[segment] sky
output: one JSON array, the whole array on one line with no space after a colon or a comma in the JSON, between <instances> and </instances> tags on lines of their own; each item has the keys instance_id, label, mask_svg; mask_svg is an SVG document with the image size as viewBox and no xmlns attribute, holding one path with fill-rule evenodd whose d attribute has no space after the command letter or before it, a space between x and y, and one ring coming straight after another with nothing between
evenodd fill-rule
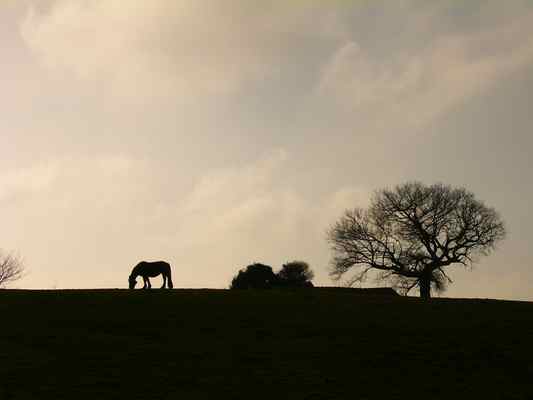
<instances>
[{"instance_id":1,"label":"sky","mask_svg":"<svg viewBox=\"0 0 533 400\"><path fill-rule=\"evenodd\" d=\"M315 272L315 285L338 285L328 275L331 255L325 232L349 208L367 206L374 190L414 180L464 187L502 214L509 234L492 255L481 259L471 270L458 265L449 269L453 283L444 296L533 300L533 184L533 162L529 154L533 147L533 2L526 0L475 0L464 2L441 0L356 1L278 0L255 2L247 0L6 0L0 1L0 222L0 248L21 255L27 274L11 288L124 288L131 268L140 260L167 260L172 264L174 286L226 288L238 269L257 261L279 268L285 261L306 260Z\"/></svg>"}]
</instances>

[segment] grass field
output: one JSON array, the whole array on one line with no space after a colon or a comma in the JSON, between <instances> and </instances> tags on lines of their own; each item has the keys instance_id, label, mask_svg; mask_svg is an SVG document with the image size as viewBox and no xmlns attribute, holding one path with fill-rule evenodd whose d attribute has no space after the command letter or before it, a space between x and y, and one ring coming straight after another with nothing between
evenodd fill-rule
<instances>
[{"instance_id":1,"label":"grass field","mask_svg":"<svg viewBox=\"0 0 533 400\"><path fill-rule=\"evenodd\" d=\"M414 298L360 295L356 290L317 289L291 291L151 290L0 291L0 399L92 399L409 399L533 399L533 303L481 300L439 299L426 303Z\"/></svg>"}]
</instances>

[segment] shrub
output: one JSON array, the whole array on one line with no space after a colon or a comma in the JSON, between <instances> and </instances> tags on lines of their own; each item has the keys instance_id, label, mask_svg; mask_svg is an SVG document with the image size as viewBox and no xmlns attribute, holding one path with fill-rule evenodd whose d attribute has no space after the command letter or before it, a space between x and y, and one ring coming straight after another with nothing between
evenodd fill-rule
<instances>
[{"instance_id":1,"label":"shrub","mask_svg":"<svg viewBox=\"0 0 533 400\"><path fill-rule=\"evenodd\" d=\"M260 263L256 263L246 267L245 269L241 269L231 282L230 289L265 289L270 288L276 285L277 278L271 267Z\"/></svg>"}]
</instances>

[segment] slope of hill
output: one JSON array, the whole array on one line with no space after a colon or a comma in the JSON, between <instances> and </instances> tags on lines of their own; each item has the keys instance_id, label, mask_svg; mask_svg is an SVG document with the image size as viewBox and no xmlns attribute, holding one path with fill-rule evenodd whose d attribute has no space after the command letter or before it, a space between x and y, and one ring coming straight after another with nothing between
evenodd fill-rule
<instances>
[{"instance_id":1,"label":"slope of hill","mask_svg":"<svg viewBox=\"0 0 533 400\"><path fill-rule=\"evenodd\" d=\"M238 399L502 399L533 399L533 303L481 300L439 299L426 303L417 299L383 295L361 295L358 291L315 288L295 291L151 290L0 291L0 399Z\"/></svg>"}]
</instances>

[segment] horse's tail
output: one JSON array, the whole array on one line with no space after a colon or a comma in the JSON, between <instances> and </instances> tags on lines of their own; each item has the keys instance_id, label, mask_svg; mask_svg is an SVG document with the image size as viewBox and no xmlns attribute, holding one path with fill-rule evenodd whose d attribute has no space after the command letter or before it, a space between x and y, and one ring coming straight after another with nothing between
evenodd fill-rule
<instances>
[{"instance_id":1,"label":"horse's tail","mask_svg":"<svg viewBox=\"0 0 533 400\"><path fill-rule=\"evenodd\" d=\"M168 268L167 284L169 289L171 289L173 288L173 284L171 274L171 269L170 264Z\"/></svg>"}]
</instances>

